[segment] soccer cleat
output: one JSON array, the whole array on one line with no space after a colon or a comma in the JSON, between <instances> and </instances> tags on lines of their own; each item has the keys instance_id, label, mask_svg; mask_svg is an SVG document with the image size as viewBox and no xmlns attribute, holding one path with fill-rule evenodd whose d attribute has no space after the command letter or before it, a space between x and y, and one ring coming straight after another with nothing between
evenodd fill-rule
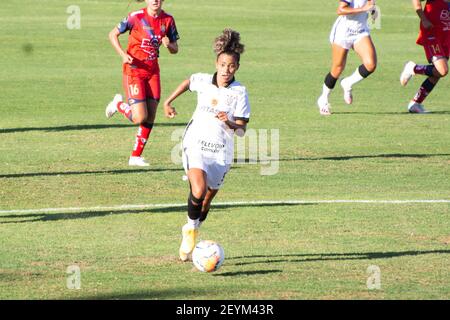
<instances>
[{"instance_id":1,"label":"soccer cleat","mask_svg":"<svg viewBox=\"0 0 450 320\"><path fill-rule=\"evenodd\" d=\"M400 77L400 82L402 86L406 86L409 81L415 73L414 74L414 69L416 66L416 64L414 62L410 61L406 63Z\"/></svg>"},{"instance_id":2,"label":"soccer cleat","mask_svg":"<svg viewBox=\"0 0 450 320\"><path fill-rule=\"evenodd\" d=\"M408 106L408 111L411 113L418 113L420 114L429 113L424 107L423 105L418 103L414 101L411 101Z\"/></svg>"},{"instance_id":3,"label":"soccer cleat","mask_svg":"<svg viewBox=\"0 0 450 320\"><path fill-rule=\"evenodd\" d=\"M131 156L130 155L129 162L129 166L137 166L146 167L151 165L142 157L132 156Z\"/></svg>"},{"instance_id":4,"label":"soccer cleat","mask_svg":"<svg viewBox=\"0 0 450 320\"><path fill-rule=\"evenodd\" d=\"M179 255L180 259L184 262L190 260L192 256L192 251L194 250L196 242L198 235L198 228L194 228L194 227L188 224L185 224L182 228L182 242L179 249Z\"/></svg>"},{"instance_id":5,"label":"soccer cleat","mask_svg":"<svg viewBox=\"0 0 450 320\"><path fill-rule=\"evenodd\" d=\"M118 94L116 94L113 99L107 106L105 112L107 118L110 118L118 111L117 108L118 103L123 101L122 95Z\"/></svg>"},{"instance_id":6,"label":"soccer cleat","mask_svg":"<svg viewBox=\"0 0 450 320\"><path fill-rule=\"evenodd\" d=\"M341 86L344 92L344 100L348 105L352 104L353 100L352 91L352 87L347 85L346 86L345 80L344 78L341 82Z\"/></svg>"},{"instance_id":7,"label":"soccer cleat","mask_svg":"<svg viewBox=\"0 0 450 320\"><path fill-rule=\"evenodd\" d=\"M319 106L319 111L321 115L331 115L330 106L329 101L328 103L327 99L322 96L320 96L317 102L318 108Z\"/></svg>"}]
</instances>

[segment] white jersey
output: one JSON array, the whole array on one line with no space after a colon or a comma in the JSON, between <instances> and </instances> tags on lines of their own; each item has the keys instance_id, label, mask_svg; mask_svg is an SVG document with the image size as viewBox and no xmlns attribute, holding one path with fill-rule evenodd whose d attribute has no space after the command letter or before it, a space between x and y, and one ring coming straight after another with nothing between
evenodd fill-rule
<instances>
[{"instance_id":1,"label":"white jersey","mask_svg":"<svg viewBox=\"0 0 450 320\"><path fill-rule=\"evenodd\" d=\"M232 130L223 122L219 120L216 116L221 111L226 112L230 120L234 121L238 119L249 121L250 115L250 106L246 88L238 82L233 80L227 87L217 87L216 75L197 73L190 76L190 91L197 92L197 106L192 118L187 127L185 133L183 140L183 148L184 152L190 155L210 159L214 159L215 162L225 164L231 164L234 156L234 130Z\"/></svg>"},{"instance_id":2,"label":"white jersey","mask_svg":"<svg viewBox=\"0 0 450 320\"><path fill-rule=\"evenodd\" d=\"M330 35L330 42L338 45L346 49L352 48L354 44L362 38L370 35L370 30L368 24L368 15L367 11L362 13L355 14L349 15L342 15L338 17L332 28ZM360 8L367 4L367 0L340 0L345 2L352 8Z\"/></svg>"},{"instance_id":3,"label":"white jersey","mask_svg":"<svg viewBox=\"0 0 450 320\"><path fill-rule=\"evenodd\" d=\"M342 15L338 17L337 21L340 21L345 24L348 29L352 29L355 33L359 33L363 30L365 31L369 29L367 23L368 19L368 15L367 11L362 13L355 14L349 15ZM367 4L368 0L340 0L346 3L352 8L361 8Z\"/></svg>"}]
</instances>

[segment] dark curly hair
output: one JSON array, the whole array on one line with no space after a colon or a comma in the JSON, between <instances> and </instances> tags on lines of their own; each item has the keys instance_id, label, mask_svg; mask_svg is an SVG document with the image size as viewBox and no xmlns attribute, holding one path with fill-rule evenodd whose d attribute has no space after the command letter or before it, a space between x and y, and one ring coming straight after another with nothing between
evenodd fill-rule
<instances>
[{"instance_id":1,"label":"dark curly hair","mask_svg":"<svg viewBox=\"0 0 450 320\"><path fill-rule=\"evenodd\" d=\"M232 55L236 57L238 64L240 60L240 56L244 51L244 45L240 41L240 35L237 31L227 28L223 30L222 34L215 39L213 47L214 51L218 57L224 53Z\"/></svg>"}]
</instances>

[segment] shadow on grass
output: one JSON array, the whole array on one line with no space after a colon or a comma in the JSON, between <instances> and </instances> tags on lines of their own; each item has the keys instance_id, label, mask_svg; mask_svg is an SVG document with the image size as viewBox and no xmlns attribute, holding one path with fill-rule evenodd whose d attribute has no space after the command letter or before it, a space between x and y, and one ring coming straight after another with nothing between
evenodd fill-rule
<instances>
[{"instance_id":1,"label":"shadow on grass","mask_svg":"<svg viewBox=\"0 0 450 320\"><path fill-rule=\"evenodd\" d=\"M355 155L343 156L327 157L305 158L288 158L278 160L280 161L314 161L323 160L338 161L342 161L358 159L384 158L393 158L393 159L397 158L401 159L406 158L424 158L439 157L443 157L450 156L450 153L438 154L406 154L395 153L391 154L385 154L363 155Z\"/></svg>"},{"instance_id":2,"label":"shadow on grass","mask_svg":"<svg viewBox=\"0 0 450 320\"><path fill-rule=\"evenodd\" d=\"M371 112L353 111L355 112L349 111L344 111L342 112L333 112L333 115L350 115L354 114L369 115L407 115L412 117L417 116L424 116L435 115L450 114L450 111L430 111L429 113L423 114L413 114L406 111L396 112Z\"/></svg>"},{"instance_id":3,"label":"shadow on grass","mask_svg":"<svg viewBox=\"0 0 450 320\"><path fill-rule=\"evenodd\" d=\"M24 173L4 174L0 175L0 178L10 179L13 178L35 177L52 176L56 176L79 175L86 175L109 174L113 175L120 174L140 173L149 172L157 172L180 171L185 171L181 168L156 168L146 169L140 168L138 169L131 169L109 170L105 170L83 171L72 171L50 172L38 172Z\"/></svg>"},{"instance_id":4,"label":"shadow on grass","mask_svg":"<svg viewBox=\"0 0 450 320\"><path fill-rule=\"evenodd\" d=\"M287 262L291 263L323 261L357 260L387 259L405 256L416 256L430 254L450 254L450 250L419 250L415 251L385 252L336 253L302 254L270 255L259 255L245 256L231 257L227 258L228 261L233 260L243 260L245 261L228 264L229 265L240 266L258 264L284 263ZM255 261L246 261L248 260L257 260Z\"/></svg>"},{"instance_id":5,"label":"shadow on grass","mask_svg":"<svg viewBox=\"0 0 450 320\"><path fill-rule=\"evenodd\" d=\"M74 213L44 213L14 214L0 215L0 219L16 219L13 221L1 221L0 224L23 223L36 222L43 221L41 222L64 220L84 219L108 216L112 215L129 214L154 213L166 213L187 212L187 206L169 206L171 207L157 208L150 208L118 210L107 210L89 211ZM284 204L238 204L229 205L221 204L214 205L214 202L212 205L212 209L222 209L244 207L271 207L316 205L312 203L302 204L292 204L288 203Z\"/></svg>"},{"instance_id":6,"label":"shadow on grass","mask_svg":"<svg viewBox=\"0 0 450 320\"><path fill-rule=\"evenodd\" d=\"M52 127L30 127L12 128L8 128L0 129L0 134L20 132L38 131L53 132L71 131L86 130L96 130L118 128L137 127L137 125L129 123L127 124L101 124L71 125ZM155 127L168 127L185 126L187 123L179 123L175 122L171 123L169 122L167 123L155 123Z\"/></svg>"},{"instance_id":7,"label":"shadow on grass","mask_svg":"<svg viewBox=\"0 0 450 320\"><path fill-rule=\"evenodd\" d=\"M227 272L214 274L212 275L218 277L243 276L262 275L270 274L275 273L280 273L283 271L281 270L255 270L251 271L243 271L231 272Z\"/></svg>"},{"instance_id":8,"label":"shadow on grass","mask_svg":"<svg viewBox=\"0 0 450 320\"><path fill-rule=\"evenodd\" d=\"M201 295L208 295L208 296L212 294L211 290L194 288L175 288L177 289L157 290L142 290L130 292L117 292L87 296L83 296L77 297L72 299L82 300L130 300L153 299L157 300L164 299L188 299L188 297L193 297ZM66 296L61 299L71 299L70 298Z\"/></svg>"},{"instance_id":9,"label":"shadow on grass","mask_svg":"<svg viewBox=\"0 0 450 320\"><path fill-rule=\"evenodd\" d=\"M210 288L206 289L190 287L192 288L180 288L164 290L142 290L134 292L129 292L111 293L88 296L81 296L74 299L87 300L128 300L151 299L189 299L197 297L201 295L210 297L214 296L214 292ZM283 270L260 270L256 271L228 272L213 274L214 277L233 276L241 276L264 275L277 273L281 273ZM62 299L71 299L67 297L62 297Z\"/></svg>"}]
</instances>

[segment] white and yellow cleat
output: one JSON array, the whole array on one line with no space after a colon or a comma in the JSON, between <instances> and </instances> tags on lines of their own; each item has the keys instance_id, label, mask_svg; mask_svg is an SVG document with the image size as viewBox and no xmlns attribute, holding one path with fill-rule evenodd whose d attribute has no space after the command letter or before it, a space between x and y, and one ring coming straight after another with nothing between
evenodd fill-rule
<instances>
[{"instance_id":1,"label":"white and yellow cleat","mask_svg":"<svg viewBox=\"0 0 450 320\"><path fill-rule=\"evenodd\" d=\"M184 262L192 259L191 256L195 246L198 235L198 228L194 228L194 227L188 224L185 224L182 228L182 242L180 246L179 253L180 259Z\"/></svg>"}]
</instances>

